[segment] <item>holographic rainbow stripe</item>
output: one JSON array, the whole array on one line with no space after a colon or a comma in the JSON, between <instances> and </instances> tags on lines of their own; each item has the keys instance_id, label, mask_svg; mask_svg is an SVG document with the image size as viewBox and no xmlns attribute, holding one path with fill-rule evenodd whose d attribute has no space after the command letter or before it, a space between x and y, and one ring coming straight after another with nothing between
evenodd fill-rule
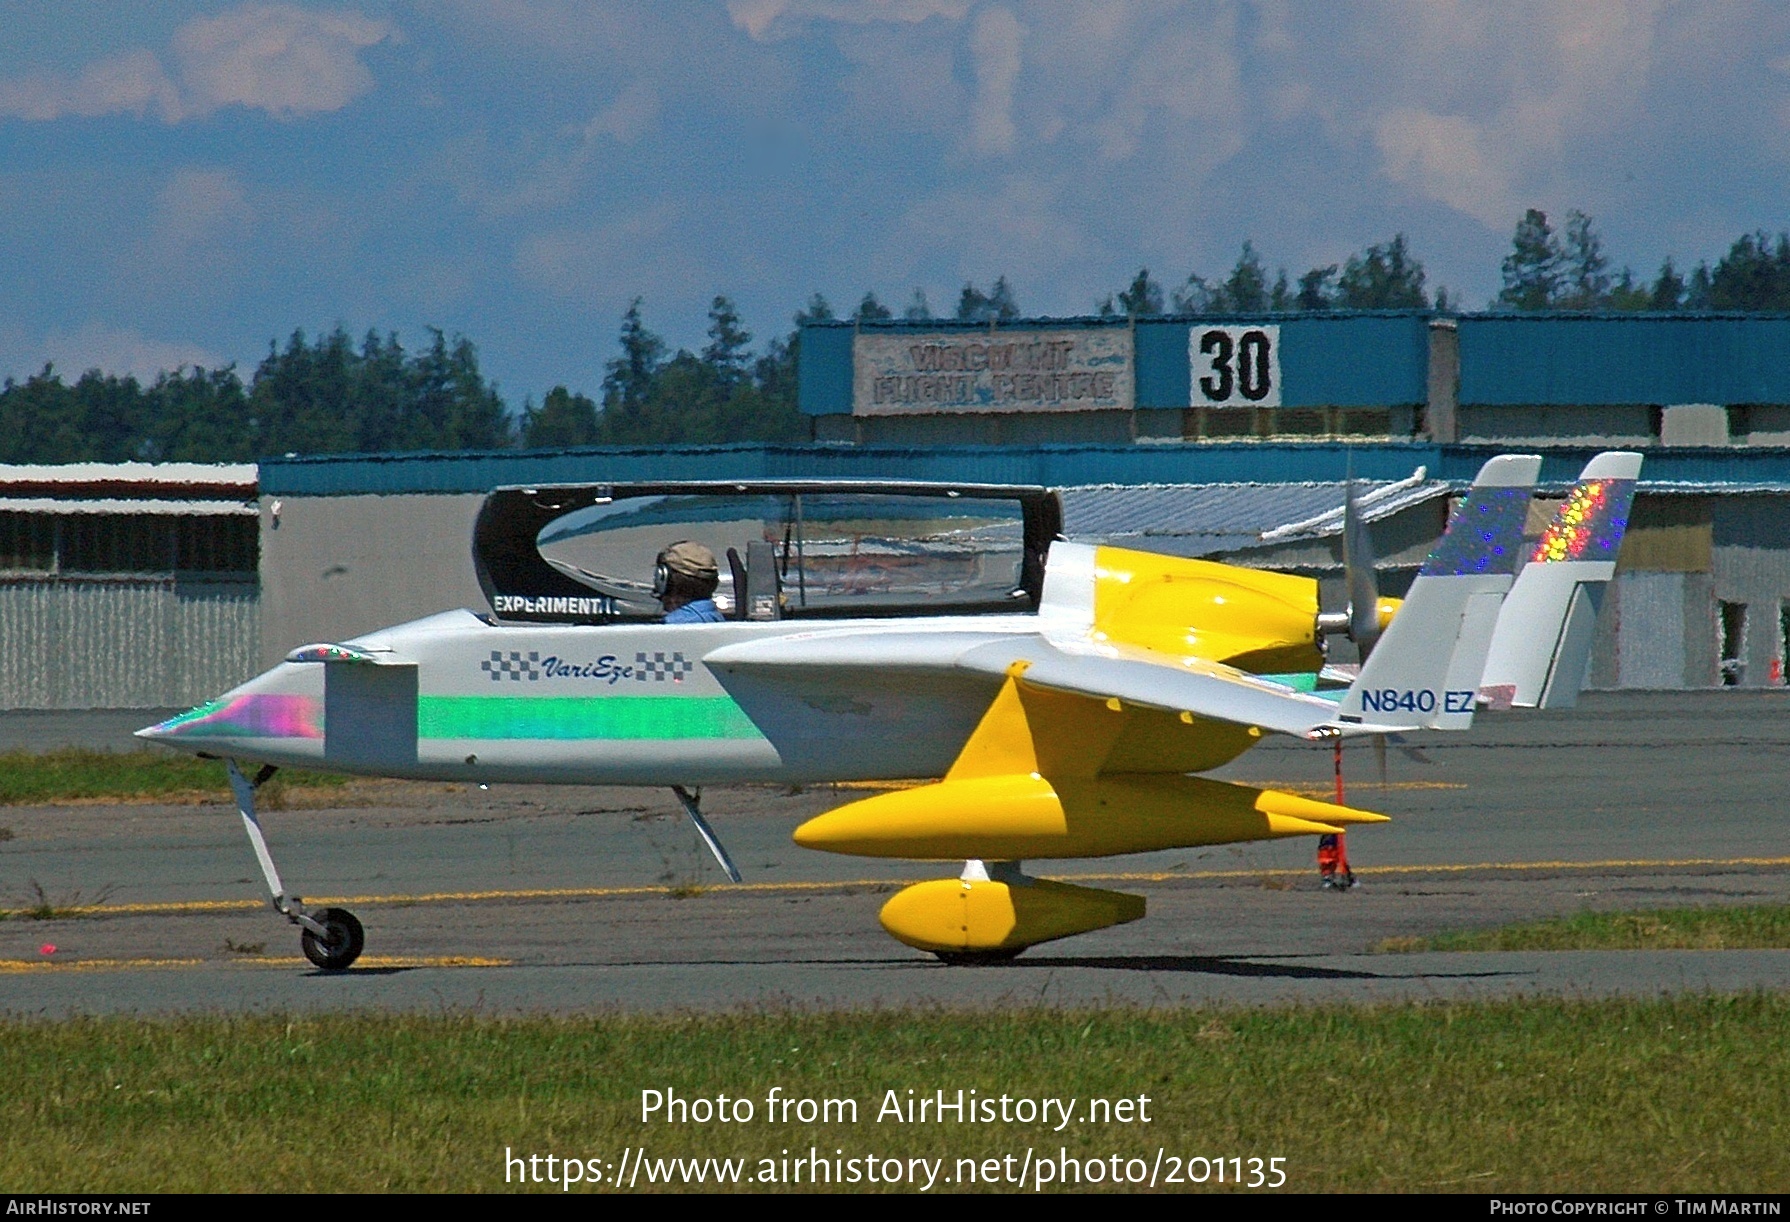
<instances>
[{"instance_id":1,"label":"holographic rainbow stripe","mask_svg":"<svg viewBox=\"0 0 1790 1222\"><path fill-rule=\"evenodd\" d=\"M1575 486L1539 540L1530 558L1531 562L1614 561L1626 527L1636 481L1619 479L1591 480Z\"/></svg>"},{"instance_id":2,"label":"holographic rainbow stripe","mask_svg":"<svg viewBox=\"0 0 1790 1222\"><path fill-rule=\"evenodd\" d=\"M321 739L324 735L324 713L322 699L306 695L272 694L244 694L232 698L213 701L160 723L153 729L161 735L187 737L240 737Z\"/></svg>"}]
</instances>

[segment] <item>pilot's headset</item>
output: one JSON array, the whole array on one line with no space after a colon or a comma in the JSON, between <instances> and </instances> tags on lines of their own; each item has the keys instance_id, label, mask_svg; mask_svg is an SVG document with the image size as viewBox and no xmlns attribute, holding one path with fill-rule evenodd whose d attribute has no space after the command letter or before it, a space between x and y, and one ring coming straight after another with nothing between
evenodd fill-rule
<instances>
[{"instance_id":1,"label":"pilot's headset","mask_svg":"<svg viewBox=\"0 0 1790 1222\"><path fill-rule=\"evenodd\" d=\"M718 569L712 552L704 545L688 540L680 540L669 545L656 556L653 578L653 595L662 601L675 585L679 587L678 593L686 593L693 598L707 597L714 590L718 576Z\"/></svg>"}]
</instances>

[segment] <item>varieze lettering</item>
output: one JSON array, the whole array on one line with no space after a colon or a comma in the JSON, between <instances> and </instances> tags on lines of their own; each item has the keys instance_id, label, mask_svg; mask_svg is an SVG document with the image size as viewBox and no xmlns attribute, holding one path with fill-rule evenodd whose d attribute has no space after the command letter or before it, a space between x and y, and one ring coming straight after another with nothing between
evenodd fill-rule
<instances>
[{"instance_id":1,"label":"varieze lettering","mask_svg":"<svg viewBox=\"0 0 1790 1222\"><path fill-rule=\"evenodd\" d=\"M551 679L570 679L585 678L607 682L612 685L624 679L633 677L635 671L633 666L619 663L615 655L605 655L593 661L577 662L550 655L541 661L540 666L544 677Z\"/></svg>"}]
</instances>

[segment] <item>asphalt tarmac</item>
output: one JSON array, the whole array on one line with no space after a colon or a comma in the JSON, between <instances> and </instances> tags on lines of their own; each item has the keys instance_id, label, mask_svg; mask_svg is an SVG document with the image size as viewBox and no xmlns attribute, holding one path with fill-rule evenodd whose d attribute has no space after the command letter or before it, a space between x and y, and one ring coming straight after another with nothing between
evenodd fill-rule
<instances>
[{"instance_id":1,"label":"asphalt tarmac","mask_svg":"<svg viewBox=\"0 0 1790 1222\"><path fill-rule=\"evenodd\" d=\"M1144 894L1145 920L1042 946L999 968L950 968L890 940L877 925L876 910L906 880L952 875L952 867L826 856L796 848L788 834L802 819L858 795L850 790L731 787L708 790L704 807L746 875L741 887L726 883L665 791L358 782L328 795L333 808L270 810L263 819L280 870L294 890L353 909L367 926L367 955L347 973L318 973L299 957L296 931L271 912L239 821L221 790L211 805L83 805L0 808L0 907L74 910L81 915L0 921L0 1011L47 1016L103 1012L374 1009L481 1012L841 1007L1325 1002L1541 994L1591 997L1790 986L1790 951L1375 954L1384 939L1595 909L1790 901L1790 818L1782 813L1790 753L1790 692L1590 694L1577 712L1483 715L1471 734L1428 739L1418 760L1394 745L1381 772L1373 748L1354 744L1344 757L1348 801L1395 817L1348 838L1361 886L1343 895L1319 890L1309 839L1028 866L1029 872ZM1328 748L1271 740L1221 775L1327 794L1333 765ZM0 717L0 744L125 746L126 715ZM317 802L319 791L290 790L294 805Z\"/></svg>"}]
</instances>

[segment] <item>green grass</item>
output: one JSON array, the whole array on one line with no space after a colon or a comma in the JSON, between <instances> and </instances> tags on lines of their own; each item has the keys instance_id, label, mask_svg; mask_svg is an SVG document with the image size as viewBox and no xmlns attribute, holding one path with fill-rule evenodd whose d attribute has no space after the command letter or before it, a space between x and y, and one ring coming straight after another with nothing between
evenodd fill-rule
<instances>
[{"instance_id":1,"label":"green grass","mask_svg":"<svg viewBox=\"0 0 1790 1222\"><path fill-rule=\"evenodd\" d=\"M1771 995L1601 1002L1543 1001L1232 1011L766 1013L703 1018L396 1016L132 1018L0 1024L0 1180L17 1192L505 1190L503 1150L613 1162L630 1146L655 1156L782 1157L783 1152L942 1158L1069 1153L1074 1156L1284 1157L1289 1190L1646 1191L1782 1192L1790 1188L1790 999ZM1150 1097L1151 1123L1074 1125L1059 1134L1037 1124L907 1125L874 1121L885 1090L1023 1097ZM643 1124L642 1088L763 1100L773 1086L794 1097L855 1098L858 1123Z\"/></svg>"},{"instance_id":2,"label":"green grass","mask_svg":"<svg viewBox=\"0 0 1790 1222\"><path fill-rule=\"evenodd\" d=\"M101 752L72 748L43 753L15 752L0 754L0 805L43 805L69 801L174 799L205 795L228 799L229 787L222 762L156 751ZM263 804L276 809L280 801L277 787L342 785L346 777L284 769L264 790Z\"/></svg>"},{"instance_id":3,"label":"green grass","mask_svg":"<svg viewBox=\"0 0 1790 1222\"><path fill-rule=\"evenodd\" d=\"M1384 940L1374 948L1382 952L1661 949L1745 949L1790 947L1790 905L1756 905L1746 906L1677 908L1621 913L1585 911L1568 916L1481 930L1448 932L1426 937L1397 937Z\"/></svg>"}]
</instances>

